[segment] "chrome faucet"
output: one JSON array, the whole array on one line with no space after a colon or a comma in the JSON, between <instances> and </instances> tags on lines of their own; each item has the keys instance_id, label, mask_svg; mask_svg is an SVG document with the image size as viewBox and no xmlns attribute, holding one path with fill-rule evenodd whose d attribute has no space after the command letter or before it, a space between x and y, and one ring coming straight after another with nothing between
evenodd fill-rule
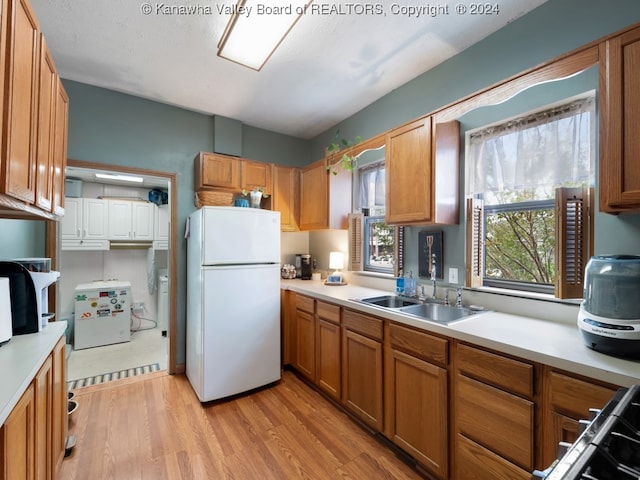
<instances>
[{"instance_id":1,"label":"chrome faucet","mask_svg":"<svg viewBox=\"0 0 640 480\"><path fill-rule=\"evenodd\" d=\"M432 253L431 264L431 272L430 278L432 282L432 299L436 299L436 255Z\"/></svg>"}]
</instances>

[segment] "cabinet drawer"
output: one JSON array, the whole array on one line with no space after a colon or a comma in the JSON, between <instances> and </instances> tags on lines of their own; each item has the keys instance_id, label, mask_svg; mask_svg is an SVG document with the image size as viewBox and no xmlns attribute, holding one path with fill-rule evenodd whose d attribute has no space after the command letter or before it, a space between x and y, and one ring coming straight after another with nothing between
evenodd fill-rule
<instances>
[{"instance_id":1,"label":"cabinet drawer","mask_svg":"<svg viewBox=\"0 0 640 480\"><path fill-rule=\"evenodd\" d=\"M325 320L333 323L340 324L340 306L317 300L316 303L316 312L319 317Z\"/></svg>"},{"instance_id":2,"label":"cabinet drawer","mask_svg":"<svg viewBox=\"0 0 640 480\"><path fill-rule=\"evenodd\" d=\"M529 480L532 474L519 468L473 441L459 434L457 440L457 452L456 461L454 467L454 478L457 480Z\"/></svg>"},{"instance_id":3,"label":"cabinet drawer","mask_svg":"<svg viewBox=\"0 0 640 480\"><path fill-rule=\"evenodd\" d=\"M383 323L381 319L366 316L346 309L343 314L343 318L344 326L348 329L377 340L382 340L383 336Z\"/></svg>"},{"instance_id":4,"label":"cabinet drawer","mask_svg":"<svg viewBox=\"0 0 640 480\"><path fill-rule=\"evenodd\" d=\"M297 294L295 303L297 309L308 312L312 314L314 313L314 299L309 297L304 296Z\"/></svg>"},{"instance_id":5,"label":"cabinet drawer","mask_svg":"<svg viewBox=\"0 0 640 480\"><path fill-rule=\"evenodd\" d=\"M590 408L602 408L613 395L615 390L597 385L556 372L551 372L550 377L551 403L555 410L576 419L587 417Z\"/></svg>"},{"instance_id":6,"label":"cabinet drawer","mask_svg":"<svg viewBox=\"0 0 640 480\"><path fill-rule=\"evenodd\" d=\"M457 368L469 376L514 393L531 398L533 393L534 370L533 365L464 345L458 345L456 352Z\"/></svg>"},{"instance_id":7,"label":"cabinet drawer","mask_svg":"<svg viewBox=\"0 0 640 480\"><path fill-rule=\"evenodd\" d=\"M444 365L448 364L448 340L423 332L415 330L393 323L390 324L390 338L392 346L428 361Z\"/></svg>"},{"instance_id":8,"label":"cabinet drawer","mask_svg":"<svg viewBox=\"0 0 640 480\"><path fill-rule=\"evenodd\" d=\"M529 471L533 470L534 446L534 404L529 401L458 374L456 386L456 420L458 432L475 441L501 456Z\"/></svg>"}]
</instances>

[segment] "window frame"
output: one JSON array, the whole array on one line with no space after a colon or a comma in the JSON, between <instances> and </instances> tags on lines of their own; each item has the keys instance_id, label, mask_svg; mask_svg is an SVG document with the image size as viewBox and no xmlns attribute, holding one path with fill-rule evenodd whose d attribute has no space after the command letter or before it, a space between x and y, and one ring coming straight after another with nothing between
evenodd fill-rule
<instances>
[{"instance_id":1,"label":"window frame","mask_svg":"<svg viewBox=\"0 0 640 480\"><path fill-rule=\"evenodd\" d=\"M388 267L379 267L370 264L370 226L374 223L382 223L386 225L385 218L384 216L377 215L375 216L365 216L363 224L364 231L363 238L363 270L366 271L387 274L393 274L395 270L395 263L397 263L397 258L395 258L394 266ZM395 255L397 239L397 229L391 227L394 232L394 257L398 257Z\"/></svg>"}]
</instances>

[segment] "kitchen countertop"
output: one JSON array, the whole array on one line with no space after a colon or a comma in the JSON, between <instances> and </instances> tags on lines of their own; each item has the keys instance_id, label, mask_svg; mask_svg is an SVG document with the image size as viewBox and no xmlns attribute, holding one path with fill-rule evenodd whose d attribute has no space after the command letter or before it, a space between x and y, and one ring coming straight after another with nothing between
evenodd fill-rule
<instances>
[{"instance_id":1,"label":"kitchen countertop","mask_svg":"<svg viewBox=\"0 0 640 480\"><path fill-rule=\"evenodd\" d=\"M605 382L626 387L640 383L640 361L626 360L599 353L585 346L576 323L565 323L491 311L448 325L438 324L401 314L391 310L359 303L350 300L388 294L392 292L363 287L357 285L327 286L321 281L281 280L281 288L307 295L359 311L481 346Z\"/></svg>"},{"instance_id":2,"label":"kitchen countertop","mask_svg":"<svg viewBox=\"0 0 640 480\"><path fill-rule=\"evenodd\" d=\"M58 341L65 332L67 325L66 320L49 323L41 332L30 334L13 336L9 342L0 347L0 364L2 368L0 375L0 425L3 424L55 346Z\"/></svg>"}]
</instances>

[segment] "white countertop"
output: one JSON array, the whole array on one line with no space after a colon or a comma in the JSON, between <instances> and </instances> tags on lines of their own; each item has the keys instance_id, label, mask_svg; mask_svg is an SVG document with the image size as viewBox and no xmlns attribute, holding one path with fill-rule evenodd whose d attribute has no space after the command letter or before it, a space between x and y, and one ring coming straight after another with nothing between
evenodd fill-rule
<instances>
[{"instance_id":1,"label":"white countertop","mask_svg":"<svg viewBox=\"0 0 640 480\"><path fill-rule=\"evenodd\" d=\"M627 360L606 355L592 350L584 344L576 323L570 324L496 312L488 312L448 325L438 324L401 314L389 309L366 305L350 300L391 293L391 292L362 287L357 285L327 286L321 281L281 280L281 287L367 313L475 344L577 374L621 386L629 386L640 383L640 361Z\"/></svg>"},{"instance_id":2,"label":"white countertop","mask_svg":"<svg viewBox=\"0 0 640 480\"><path fill-rule=\"evenodd\" d=\"M67 326L67 321L59 321L50 323L38 333L13 336L9 342L0 347L0 425L3 424L53 349L60 338L64 333Z\"/></svg>"}]
</instances>

